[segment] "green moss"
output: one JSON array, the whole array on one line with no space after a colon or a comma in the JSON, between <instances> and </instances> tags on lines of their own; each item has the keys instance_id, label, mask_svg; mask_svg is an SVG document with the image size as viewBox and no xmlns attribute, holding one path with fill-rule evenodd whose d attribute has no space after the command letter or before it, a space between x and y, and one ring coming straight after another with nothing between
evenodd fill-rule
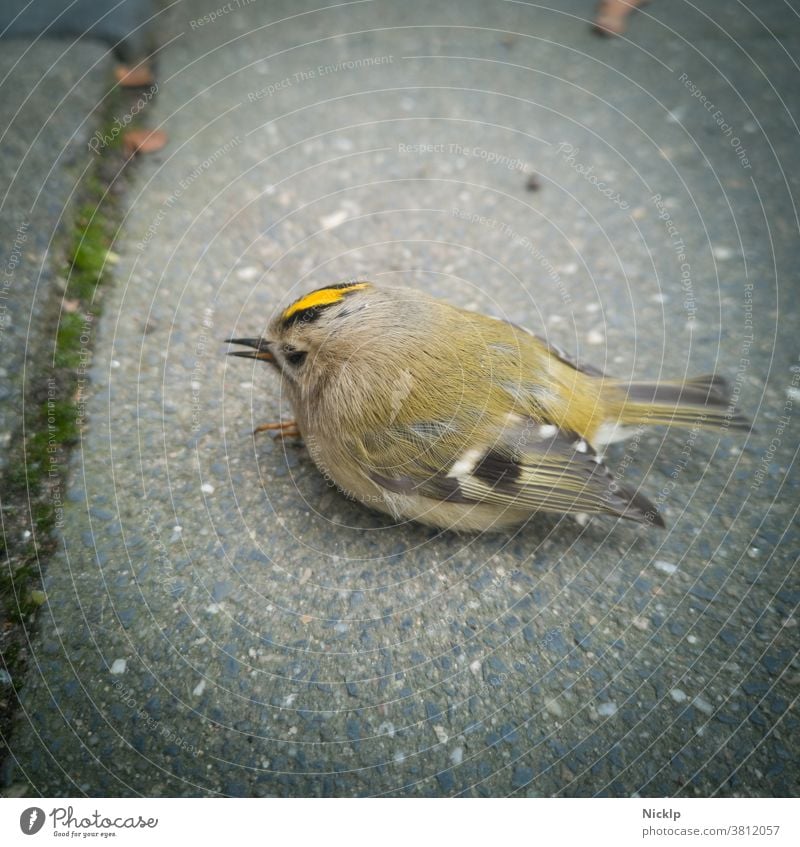
<instances>
[{"instance_id":1,"label":"green moss","mask_svg":"<svg viewBox=\"0 0 800 847\"><path fill-rule=\"evenodd\" d=\"M0 576L0 592L3 596L7 614L10 620L17 623L21 623L36 608L36 604L30 599L30 588L34 574L31 565L27 564L13 569L7 566Z\"/></svg>"},{"instance_id":2,"label":"green moss","mask_svg":"<svg viewBox=\"0 0 800 847\"><path fill-rule=\"evenodd\" d=\"M34 510L34 522L39 533L43 535L48 534L54 529L56 521L55 509L49 503L39 503Z\"/></svg>"},{"instance_id":3,"label":"green moss","mask_svg":"<svg viewBox=\"0 0 800 847\"><path fill-rule=\"evenodd\" d=\"M36 608L29 600L38 578L38 559L52 548L56 517L50 494L50 483L63 483L66 466L66 451L79 437L78 408L74 400L78 384L78 369L85 364L87 313L98 315L101 301L98 295L115 257L110 250L120 217L116 195L111 190L124 159L116 144L104 148L91 170L85 173L78 189L79 204L75 209L72 227L61 239L65 289L51 300L42 332L54 340L47 354L32 371L38 376L26 389L25 438L14 440L3 480L5 490L17 499L17 513L25 516L9 538L13 540L27 528L34 532L35 544L22 546L2 540L7 566L0 574L0 602L18 623ZM100 131L110 136L113 116L126 109L123 100L126 95L119 93L107 102L108 126Z\"/></svg>"},{"instance_id":4,"label":"green moss","mask_svg":"<svg viewBox=\"0 0 800 847\"><path fill-rule=\"evenodd\" d=\"M44 410L47 416L48 428L47 435L48 447L55 443L63 446L74 443L77 439L79 432L77 424L78 410L77 405L68 400L57 399L48 402Z\"/></svg>"},{"instance_id":5,"label":"green moss","mask_svg":"<svg viewBox=\"0 0 800 847\"><path fill-rule=\"evenodd\" d=\"M5 482L9 491L14 493L27 491L29 475L35 472L35 468L29 468L24 460L10 463L5 476Z\"/></svg>"},{"instance_id":6,"label":"green moss","mask_svg":"<svg viewBox=\"0 0 800 847\"><path fill-rule=\"evenodd\" d=\"M84 317L76 313L62 313L56 336L54 363L57 368L77 368L80 362L81 344L80 340L84 323Z\"/></svg>"},{"instance_id":7,"label":"green moss","mask_svg":"<svg viewBox=\"0 0 800 847\"><path fill-rule=\"evenodd\" d=\"M67 297L93 303L96 287L101 284L109 262L109 248L113 238L112 222L115 216L112 202L109 196L104 194L102 186L89 183L89 190L96 194L97 205L86 204L81 208L77 216L77 226L70 252L70 261L67 273Z\"/></svg>"},{"instance_id":8,"label":"green moss","mask_svg":"<svg viewBox=\"0 0 800 847\"><path fill-rule=\"evenodd\" d=\"M24 482L28 488L38 484L44 474L49 474L53 456L64 447L69 446L76 441L79 433L77 422L78 409L73 402L62 399L47 400L39 412L37 423L42 422L39 429L29 437L26 443L25 463L22 467L27 471Z\"/></svg>"}]
</instances>

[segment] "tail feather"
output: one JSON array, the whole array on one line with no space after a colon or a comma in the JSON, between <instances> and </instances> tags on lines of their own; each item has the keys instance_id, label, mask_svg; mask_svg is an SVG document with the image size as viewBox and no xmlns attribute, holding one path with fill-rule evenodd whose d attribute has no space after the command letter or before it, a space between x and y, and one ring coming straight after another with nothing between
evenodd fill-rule
<instances>
[{"instance_id":1,"label":"tail feather","mask_svg":"<svg viewBox=\"0 0 800 847\"><path fill-rule=\"evenodd\" d=\"M751 424L736 408L731 401L731 391L726 379L717 375L705 375L682 382L677 381L617 383L616 387L623 395L620 419L623 424L638 424L696 426L712 428L751 429Z\"/></svg>"}]
</instances>

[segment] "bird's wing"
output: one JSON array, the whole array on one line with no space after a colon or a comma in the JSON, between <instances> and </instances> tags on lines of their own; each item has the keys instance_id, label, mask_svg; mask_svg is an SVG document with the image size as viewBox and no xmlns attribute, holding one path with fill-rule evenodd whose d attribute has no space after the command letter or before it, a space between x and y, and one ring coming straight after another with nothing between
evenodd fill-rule
<instances>
[{"instance_id":1,"label":"bird's wing","mask_svg":"<svg viewBox=\"0 0 800 847\"><path fill-rule=\"evenodd\" d=\"M587 442L575 434L522 416L513 416L514 420L492 438L477 439L467 448L446 433L425 438L419 435L420 427L396 427L363 443L362 470L376 484L393 493L428 497L435 500L467 504L491 504L514 509L568 513L605 513L659 526L665 525L654 505L634 490L617 482Z\"/></svg>"},{"instance_id":2,"label":"bird's wing","mask_svg":"<svg viewBox=\"0 0 800 847\"><path fill-rule=\"evenodd\" d=\"M603 377L607 375L601 370L595 366L580 362L557 345L543 338L525 327L510 321L504 321L517 330L533 337L548 351L550 355L573 369L590 376Z\"/></svg>"}]
</instances>

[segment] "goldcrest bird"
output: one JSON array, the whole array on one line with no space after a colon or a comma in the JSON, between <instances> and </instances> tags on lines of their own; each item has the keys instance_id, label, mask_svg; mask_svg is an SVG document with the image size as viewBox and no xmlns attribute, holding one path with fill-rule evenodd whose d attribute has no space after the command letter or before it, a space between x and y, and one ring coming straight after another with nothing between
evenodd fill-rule
<instances>
[{"instance_id":1,"label":"goldcrest bird","mask_svg":"<svg viewBox=\"0 0 800 847\"><path fill-rule=\"evenodd\" d=\"M297 420L257 428L302 437L318 469L352 499L394 516L452 530L496 530L520 524L537 512L600 513L664 527L663 519L654 505L635 489L619 482L602 461L603 448L634 433L641 424L744 428L748 425L729 403L726 382L715 374L685 381L628 382L615 379L590 366L576 364L557 348L515 324L467 311L413 290L352 281L319 289L295 301L270 322L266 337L228 339L251 349L230 354L268 362L279 372Z\"/></svg>"}]
</instances>

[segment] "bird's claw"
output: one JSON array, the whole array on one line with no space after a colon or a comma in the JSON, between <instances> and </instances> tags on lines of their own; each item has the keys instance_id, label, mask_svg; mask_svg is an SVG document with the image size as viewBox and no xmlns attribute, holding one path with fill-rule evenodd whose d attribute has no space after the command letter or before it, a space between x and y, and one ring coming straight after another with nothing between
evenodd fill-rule
<instances>
[{"instance_id":1,"label":"bird's claw","mask_svg":"<svg viewBox=\"0 0 800 847\"><path fill-rule=\"evenodd\" d=\"M255 435L262 432L274 432L277 439L283 440L288 439L301 439L302 435L295 420L280 422L262 424L254 429L253 434Z\"/></svg>"}]
</instances>

